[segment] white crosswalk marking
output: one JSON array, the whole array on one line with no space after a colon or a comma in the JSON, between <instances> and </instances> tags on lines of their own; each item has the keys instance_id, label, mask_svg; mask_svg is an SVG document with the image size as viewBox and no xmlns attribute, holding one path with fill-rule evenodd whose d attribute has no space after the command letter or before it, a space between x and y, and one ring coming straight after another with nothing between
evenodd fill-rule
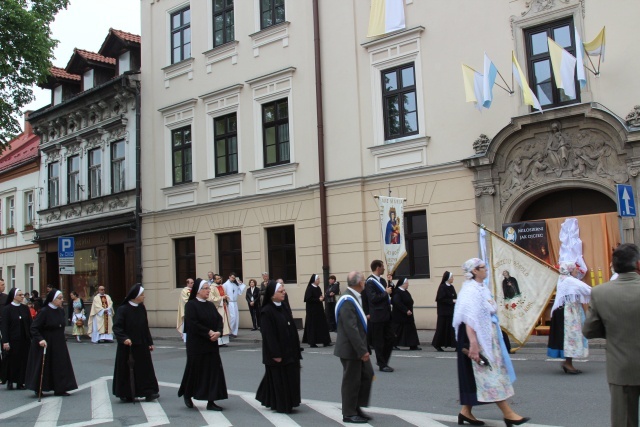
<instances>
[{"instance_id":1,"label":"white crosswalk marking","mask_svg":"<svg viewBox=\"0 0 640 427\"><path fill-rule=\"evenodd\" d=\"M271 411L266 408L262 407L260 403L256 400L254 394L242 393L238 393L239 397L240 397L246 402L253 407L264 417L276 427L299 427L299 424L297 423L287 415Z\"/></svg>"},{"instance_id":2,"label":"white crosswalk marking","mask_svg":"<svg viewBox=\"0 0 640 427\"><path fill-rule=\"evenodd\" d=\"M348 425L343 422L343 416L341 408L336 405L317 403L312 404L307 402L307 406L316 411L340 424L344 426ZM371 427L371 424L360 424L363 426L367 426Z\"/></svg>"},{"instance_id":3,"label":"white crosswalk marking","mask_svg":"<svg viewBox=\"0 0 640 427\"><path fill-rule=\"evenodd\" d=\"M210 411L206 409L206 402L200 401L194 401L194 405L198 410L208 425L223 427L232 427L233 425L223 414L222 412Z\"/></svg>"},{"instance_id":4,"label":"white crosswalk marking","mask_svg":"<svg viewBox=\"0 0 640 427\"><path fill-rule=\"evenodd\" d=\"M110 395L107 382L105 381L91 385L92 420L103 422L111 422L113 419L113 413L110 401Z\"/></svg>"},{"instance_id":5,"label":"white crosswalk marking","mask_svg":"<svg viewBox=\"0 0 640 427\"><path fill-rule=\"evenodd\" d=\"M165 425L170 424L170 421L165 412L162 408L160 403L156 401L157 402L142 402L140 403L148 422L136 425L131 427L151 427Z\"/></svg>"},{"instance_id":6,"label":"white crosswalk marking","mask_svg":"<svg viewBox=\"0 0 640 427\"><path fill-rule=\"evenodd\" d=\"M62 405L62 398L58 397L49 397L44 401L40 410L38 418L35 424L35 427L56 427L59 418Z\"/></svg>"}]
</instances>

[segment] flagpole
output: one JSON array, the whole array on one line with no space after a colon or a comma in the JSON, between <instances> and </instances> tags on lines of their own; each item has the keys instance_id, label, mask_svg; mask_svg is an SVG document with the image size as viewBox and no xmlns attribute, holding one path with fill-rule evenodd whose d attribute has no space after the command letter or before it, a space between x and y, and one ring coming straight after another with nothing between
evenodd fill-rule
<instances>
[{"instance_id":1,"label":"flagpole","mask_svg":"<svg viewBox=\"0 0 640 427\"><path fill-rule=\"evenodd\" d=\"M501 236L493 231L487 228L485 225L476 223L477 222L472 221L472 223L481 228L492 235L511 247L519 251L523 254L529 256L539 263L551 270L559 274L559 270L548 264L529 252L512 243L505 239ZM536 326L535 323L528 332L527 337L523 342L521 342L512 336L514 340L520 344L520 347L514 348L512 350L516 351L523 347L529 339ZM538 316L539 319L544 313L544 312L549 305L555 293L556 292L552 292L547 299L543 309ZM492 275L493 273L493 265L492 267Z\"/></svg>"},{"instance_id":2,"label":"flagpole","mask_svg":"<svg viewBox=\"0 0 640 427\"><path fill-rule=\"evenodd\" d=\"M514 92L509 86L502 75L496 67L497 74L501 77L501 78L507 88L509 88L508 90L497 84L495 85L497 85L505 90L510 94L513 94ZM512 71L512 79L513 77L513 69ZM513 87L513 83L512 81L512 85Z\"/></svg>"}]
</instances>

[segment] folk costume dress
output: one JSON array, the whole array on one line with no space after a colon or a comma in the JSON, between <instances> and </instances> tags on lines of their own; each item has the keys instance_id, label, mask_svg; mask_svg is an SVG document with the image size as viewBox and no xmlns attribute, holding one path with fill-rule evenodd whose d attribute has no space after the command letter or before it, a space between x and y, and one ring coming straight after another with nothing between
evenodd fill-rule
<instances>
[{"instance_id":1,"label":"folk costume dress","mask_svg":"<svg viewBox=\"0 0 640 427\"><path fill-rule=\"evenodd\" d=\"M226 382L218 345L218 341L211 341L208 334L210 330L222 333L223 328L222 319L213 303L196 297L204 281L197 278L185 308L184 329L187 336L186 348L187 358L185 369L178 393L179 397L191 398L210 402L228 398Z\"/></svg>"},{"instance_id":2,"label":"folk costume dress","mask_svg":"<svg viewBox=\"0 0 640 427\"><path fill-rule=\"evenodd\" d=\"M9 344L10 349L5 352L6 357L3 361L3 368L6 373L4 378L11 386L15 383L18 388L23 388L25 383L27 366L31 336L30 331L32 320L29 310L27 306L14 301L14 294L20 290L14 287L8 294L7 303L2 309L2 320L0 323L0 330L2 334L2 344Z\"/></svg>"},{"instance_id":3,"label":"folk costume dress","mask_svg":"<svg viewBox=\"0 0 640 427\"><path fill-rule=\"evenodd\" d=\"M65 328L67 317L63 309L55 306L52 302L61 291L55 290L49 292L42 308L32 323L30 331L32 336L27 367L26 384L27 388L37 393L39 389L42 366L43 348L39 345L40 341L45 340L47 344L43 375L42 376L42 392L53 391L57 394L62 394L78 388L67 346L65 336Z\"/></svg>"},{"instance_id":4,"label":"folk costume dress","mask_svg":"<svg viewBox=\"0 0 640 427\"><path fill-rule=\"evenodd\" d=\"M326 346L331 344L331 338L329 332L329 328L326 317L323 303L320 299L322 292L321 288L315 284L318 276L314 274L311 277L304 296L304 301L306 304L306 310L305 327L302 342L307 343L313 347L320 343Z\"/></svg>"},{"instance_id":5,"label":"folk costume dress","mask_svg":"<svg viewBox=\"0 0 640 427\"><path fill-rule=\"evenodd\" d=\"M477 405L481 403L502 401L514 395L512 383L516 380L510 358L505 346L496 315L497 306L488 288L471 278L463 283L455 308L453 325L457 332L458 369L460 400L461 405ZM466 330L467 324L475 331L481 354L489 361L491 368L479 364L473 361L462 352L463 348L469 349L469 341ZM472 271L478 265L469 267L468 271ZM482 261L478 259L472 259L477 261L479 266Z\"/></svg>"},{"instance_id":6,"label":"folk costume dress","mask_svg":"<svg viewBox=\"0 0 640 427\"><path fill-rule=\"evenodd\" d=\"M300 382L301 356L300 344L297 330L290 312L283 303L274 302L270 299L281 285L269 280L263 301L263 307L261 313L261 326L263 363L265 367L265 374L256 393L256 400L260 401L262 405L282 413L291 413L294 407L298 407L301 402ZM281 362L275 362L273 358L281 358Z\"/></svg>"},{"instance_id":7,"label":"folk costume dress","mask_svg":"<svg viewBox=\"0 0 640 427\"><path fill-rule=\"evenodd\" d=\"M156 397L159 391L158 381L155 374L150 347L154 345L149 328L146 309L143 303L138 304L133 302L145 289L137 283L130 291L123 303L119 308L114 320L113 332L117 341L117 347L114 370L112 391L114 395L122 400L130 401L137 397L144 397L150 400ZM132 358L135 390L135 395L132 395L130 358ZM132 345L127 347L124 343L127 339L131 340Z\"/></svg>"},{"instance_id":8,"label":"folk costume dress","mask_svg":"<svg viewBox=\"0 0 640 427\"><path fill-rule=\"evenodd\" d=\"M553 305L547 355L553 358L581 358L588 357L588 343L582 332L582 326L585 320L585 314L582 304L588 304L590 300L591 288L585 283L570 275L572 270L576 268L575 263L561 263L560 268L561 274L557 283L555 300Z\"/></svg>"},{"instance_id":9,"label":"folk costume dress","mask_svg":"<svg viewBox=\"0 0 640 427\"><path fill-rule=\"evenodd\" d=\"M437 322L436 329L431 345L437 348L447 347L456 348L455 331L452 325L455 302L457 298L457 293L453 285L447 282L450 278L451 272L445 272L445 276L439 286L436 297L437 309Z\"/></svg>"},{"instance_id":10,"label":"folk costume dress","mask_svg":"<svg viewBox=\"0 0 640 427\"><path fill-rule=\"evenodd\" d=\"M417 349L419 345L419 339L415 322L415 318L413 314L407 315L408 310L413 313L414 302L409 291L401 287L406 279L400 279L396 285L392 299L393 305L391 317L392 327L396 338L395 345L401 347L409 347L413 349Z\"/></svg>"}]
</instances>

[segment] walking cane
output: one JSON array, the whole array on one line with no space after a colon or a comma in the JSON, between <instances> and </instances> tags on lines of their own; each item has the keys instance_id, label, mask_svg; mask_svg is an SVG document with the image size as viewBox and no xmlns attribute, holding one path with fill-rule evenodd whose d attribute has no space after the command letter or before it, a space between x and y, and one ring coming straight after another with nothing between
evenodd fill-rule
<instances>
[{"instance_id":1,"label":"walking cane","mask_svg":"<svg viewBox=\"0 0 640 427\"><path fill-rule=\"evenodd\" d=\"M43 381L44 370L47 347L45 345L43 352L42 365L40 378L40 382L38 396L38 402L41 402L42 393Z\"/></svg>"}]
</instances>

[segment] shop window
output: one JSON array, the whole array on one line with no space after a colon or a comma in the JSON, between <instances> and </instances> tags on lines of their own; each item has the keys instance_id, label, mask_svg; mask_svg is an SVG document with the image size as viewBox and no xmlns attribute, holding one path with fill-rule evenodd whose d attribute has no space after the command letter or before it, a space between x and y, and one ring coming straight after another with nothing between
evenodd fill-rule
<instances>
[{"instance_id":1,"label":"shop window","mask_svg":"<svg viewBox=\"0 0 640 427\"><path fill-rule=\"evenodd\" d=\"M171 47L171 64L182 61L191 57L191 48L190 7L186 7L170 15Z\"/></svg>"},{"instance_id":2,"label":"shop window","mask_svg":"<svg viewBox=\"0 0 640 427\"><path fill-rule=\"evenodd\" d=\"M213 0L213 46L216 47L234 40L235 39L234 30L234 0Z\"/></svg>"},{"instance_id":3,"label":"shop window","mask_svg":"<svg viewBox=\"0 0 640 427\"><path fill-rule=\"evenodd\" d=\"M196 264L195 241L195 237L187 237L189 238L174 239L175 251L176 275L176 280L175 284L176 288L182 288L187 278L196 278Z\"/></svg>"},{"instance_id":4,"label":"shop window","mask_svg":"<svg viewBox=\"0 0 640 427\"><path fill-rule=\"evenodd\" d=\"M80 200L79 190L80 192L80 159L79 155L68 157L67 162L67 172L68 176L67 183L67 189L68 203L73 203Z\"/></svg>"},{"instance_id":5,"label":"shop window","mask_svg":"<svg viewBox=\"0 0 640 427\"><path fill-rule=\"evenodd\" d=\"M385 132L385 140L389 140L403 137L418 134L418 118L416 88L415 71L414 63L411 63L382 71L382 92Z\"/></svg>"},{"instance_id":6,"label":"shop window","mask_svg":"<svg viewBox=\"0 0 640 427\"><path fill-rule=\"evenodd\" d=\"M180 128L172 131L173 174L173 184L175 185L193 181L192 180L192 163L191 140L191 126Z\"/></svg>"},{"instance_id":7,"label":"shop window","mask_svg":"<svg viewBox=\"0 0 640 427\"><path fill-rule=\"evenodd\" d=\"M293 225L288 226L267 228L268 269L272 278L282 278L285 283L296 283L297 279L296 254L295 237L295 230Z\"/></svg>"},{"instance_id":8,"label":"shop window","mask_svg":"<svg viewBox=\"0 0 640 427\"><path fill-rule=\"evenodd\" d=\"M261 30L277 24L281 23L285 21L285 0L260 0L260 16Z\"/></svg>"},{"instance_id":9,"label":"shop window","mask_svg":"<svg viewBox=\"0 0 640 427\"><path fill-rule=\"evenodd\" d=\"M59 205L59 174L60 170L58 162L48 164L48 207L50 208L55 207Z\"/></svg>"},{"instance_id":10,"label":"shop window","mask_svg":"<svg viewBox=\"0 0 640 427\"><path fill-rule=\"evenodd\" d=\"M430 264L428 246L428 231L425 211L420 211L416 212L406 212L404 218L405 238L407 254L396 269L394 273L394 277L424 278L430 278Z\"/></svg>"},{"instance_id":11,"label":"shop window","mask_svg":"<svg viewBox=\"0 0 640 427\"><path fill-rule=\"evenodd\" d=\"M69 287L69 291L75 291L86 303L88 298L92 298L97 291L98 285L98 268L99 270L98 254L96 248L75 250L74 254L75 274L68 276L70 282Z\"/></svg>"},{"instance_id":12,"label":"shop window","mask_svg":"<svg viewBox=\"0 0 640 427\"><path fill-rule=\"evenodd\" d=\"M543 108L551 108L580 102L580 93L577 80L573 81L576 88L576 97L574 98L566 95L563 90L557 88L554 77L548 45L547 37L553 39L556 43L575 56L576 52L573 20L571 18L556 21L524 30L527 56L527 65L530 84L540 103Z\"/></svg>"},{"instance_id":13,"label":"shop window","mask_svg":"<svg viewBox=\"0 0 640 427\"><path fill-rule=\"evenodd\" d=\"M242 278L242 252L241 231L236 232L226 233L217 235L218 245L219 269L220 275L224 278L228 277L231 272L234 272L238 278Z\"/></svg>"},{"instance_id":14,"label":"shop window","mask_svg":"<svg viewBox=\"0 0 640 427\"><path fill-rule=\"evenodd\" d=\"M125 141L119 141L111 144L111 150L112 154L111 161L111 183L112 193L118 193L125 190Z\"/></svg>"},{"instance_id":15,"label":"shop window","mask_svg":"<svg viewBox=\"0 0 640 427\"><path fill-rule=\"evenodd\" d=\"M228 115L214 119L214 125L215 133L214 142L215 146L216 176L222 176L238 172L238 156L237 133L237 119L236 112Z\"/></svg>"},{"instance_id":16,"label":"shop window","mask_svg":"<svg viewBox=\"0 0 640 427\"><path fill-rule=\"evenodd\" d=\"M264 167L290 163L290 149L288 102L287 98L262 105L263 142L264 160Z\"/></svg>"}]
</instances>

